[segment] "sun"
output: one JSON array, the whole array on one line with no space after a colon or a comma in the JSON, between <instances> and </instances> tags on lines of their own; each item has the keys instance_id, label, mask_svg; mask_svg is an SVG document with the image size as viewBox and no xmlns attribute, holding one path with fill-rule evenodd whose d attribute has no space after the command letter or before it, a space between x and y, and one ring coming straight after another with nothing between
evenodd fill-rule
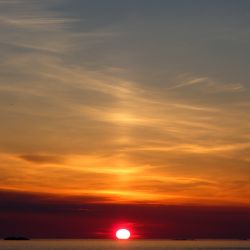
<instances>
[{"instance_id":1,"label":"sun","mask_svg":"<svg viewBox=\"0 0 250 250\"><path fill-rule=\"evenodd\" d=\"M129 230L125 229L120 229L116 231L116 235L117 239L124 240L126 240L130 238L131 234Z\"/></svg>"}]
</instances>

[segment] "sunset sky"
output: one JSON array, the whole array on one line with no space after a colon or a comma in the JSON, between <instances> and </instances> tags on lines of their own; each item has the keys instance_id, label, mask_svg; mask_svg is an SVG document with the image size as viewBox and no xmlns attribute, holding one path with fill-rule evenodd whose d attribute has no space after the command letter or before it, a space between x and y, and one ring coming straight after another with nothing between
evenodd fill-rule
<instances>
[{"instance_id":1,"label":"sunset sky","mask_svg":"<svg viewBox=\"0 0 250 250\"><path fill-rule=\"evenodd\" d=\"M11 203L14 215L18 216L29 207L36 214L38 209L41 217L55 206L79 210L85 204L98 210L98 204L106 209L110 206L118 213L128 206L138 212L138 206L146 206L149 210L156 206L199 207L206 210L210 207L232 207L236 209L246 209L250 207L250 51L250 1L246 0L123 0L0 0L0 191L0 210L9 213ZM0 216L10 228L7 217ZM56 201L51 209L51 199ZM250 222L250 212L247 217Z\"/></svg>"}]
</instances>

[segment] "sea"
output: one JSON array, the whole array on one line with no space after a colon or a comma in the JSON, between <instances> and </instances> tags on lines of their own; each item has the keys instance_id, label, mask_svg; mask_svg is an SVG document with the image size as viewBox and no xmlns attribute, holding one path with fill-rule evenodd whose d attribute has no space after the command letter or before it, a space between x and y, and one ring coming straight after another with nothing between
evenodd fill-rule
<instances>
[{"instance_id":1,"label":"sea","mask_svg":"<svg viewBox=\"0 0 250 250\"><path fill-rule=\"evenodd\" d=\"M229 249L231 250L250 249L250 241L246 240L179 240L128 240L124 241L114 240L39 240L17 241L8 241L0 240L0 250L223 250Z\"/></svg>"}]
</instances>

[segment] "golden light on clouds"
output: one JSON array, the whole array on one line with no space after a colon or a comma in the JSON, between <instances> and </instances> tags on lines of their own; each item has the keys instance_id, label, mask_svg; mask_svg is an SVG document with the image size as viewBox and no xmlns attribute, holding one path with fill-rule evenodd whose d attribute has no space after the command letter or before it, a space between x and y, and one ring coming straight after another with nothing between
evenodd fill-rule
<instances>
[{"instance_id":1,"label":"golden light on clouds","mask_svg":"<svg viewBox=\"0 0 250 250\"><path fill-rule=\"evenodd\" d=\"M34 3L22 12L0 1L0 5L7 7L9 12L2 13L0 36L4 38L1 46L5 49L0 63L1 67L0 86L0 110L1 114L0 133L1 189L62 195L92 197L95 202L181 204L245 204L250 205L249 196L249 155L250 143L249 88L248 79L243 77L236 79L235 74L231 74L232 66L225 70L223 65L215 69L213 63L206 59L202 68L200 58L193 45L197 39L196 31L202 36L205 29L191 30L192 36L183 32L177 34L173 41L159 31L161 25L168 27L168 22L163 23L156 29L153 20L147 27L138 20L126 20L117 23L99 27L84 27L80 15L74 18L49 9L49 4L45 3L38 6ZM192 41L188 47L182 46L183 51L176 47L184 34L187 41ZM201 47L213 42L209 40L205 41L197 41ZM153 41L147 29L155 33ZM16 1L17 6L21 6L20 1ZM218 73L220 67L222 74Z\"/></svg>"}]
</instances>

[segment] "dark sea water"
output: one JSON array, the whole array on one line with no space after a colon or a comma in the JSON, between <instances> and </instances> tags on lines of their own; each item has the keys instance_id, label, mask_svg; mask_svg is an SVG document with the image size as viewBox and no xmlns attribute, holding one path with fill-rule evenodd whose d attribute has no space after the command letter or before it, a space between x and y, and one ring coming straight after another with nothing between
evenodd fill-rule
<instances>
[{"instance_id":1,"label":"dark sea water","mask_svg":"<svg viewBox=\"0 0 250 250\"><path fill-rule=\"evenodd\" d=\"M131 240L127 241L105 240L41 240L19 241L6 241L0 240L0 250L169 250L173 249L180 250L200 250L198 249L206 250L235 249L233 250L242 249L250 249L250 241L234 241L229 240L225 241L217 240L207 240L183 241L179 240L175 241L167 240Z\"/></svg>"}]
</instances>

